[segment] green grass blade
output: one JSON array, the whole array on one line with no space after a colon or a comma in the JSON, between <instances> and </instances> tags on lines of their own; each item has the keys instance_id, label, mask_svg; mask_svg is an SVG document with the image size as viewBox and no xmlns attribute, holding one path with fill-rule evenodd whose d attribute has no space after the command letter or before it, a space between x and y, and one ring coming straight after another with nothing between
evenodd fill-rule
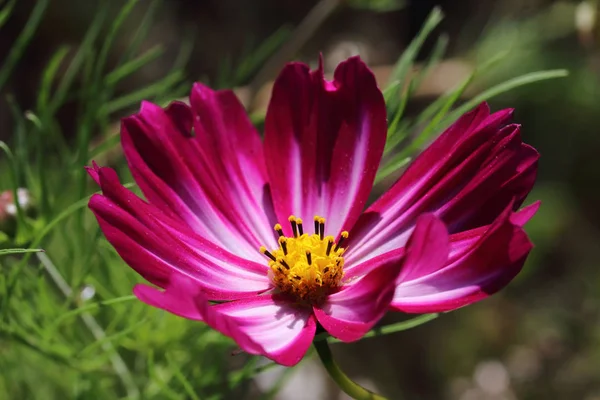
<instances>
[{"instance_id":1,"label":"green grass blade","mask_svg":"<svg viewBox=\"0 0 600 400\"><path fill-rule=\"evenodd\" d=\"M415 78L416 83L415 84L416 89L418 89L423 81L427 78L431 72L441 61L446 53L448 47L449 41L448 35L444 34L438 38L432 51L431 52L425 65Z\"/></svg>"},{"instance_id":2,"label":"green grass blade","mask_svg":"<svg viewBox=\"0 0 600 400\"><path fill-rule=\"evenodd\" d=\"M239 63L235 73L234 82L234 86L246 84L264 63L288 40L291 35L292 31L289 27L285 26L278 29L260 44L256 49L252 51Z\"/></svg>"},{"instance_id":3,"label":"green grass blade","mask_svg":"<svg viewBox=\"0 0 600 400\"><path fill-rule=\"evenodd\" d=\"M70 153L69 147L61 130L49 109L51 98L51 94L58 70L69 51L69 46L61 46L53 55L43 72L40 87L37 98L37 111L40 116L42 121L36 126L40 134L43 132L49 136L48 139L40 138L38 143L47 143L56 146L62 157L68 157Z\"/></svg>"},{"instance_id":4,"label":"green grass blade","mask_svg":"<svg viewBox=\"0 0 600 400\"><path fill-rule=\"evenodd\" d=\"M93 303L82 306L64 313L55 319L49 329L52 332L56 330L63 322L71 318L90 311L95 310L100 308L134 300L137 300L137 297L133 295L128 295L112 299Z\"/></svg>"},{"instance_id":5,"label":"green grass blade","mask_svg":"<svg viewBox=\"0 0 600 400\"><path fill-rule=\"evenodd\" d=\"M10 77L10 76L35 33L42 19L48 4L50 0L38 0L27 21L24 28L17 38L13 45L0 70L0 91L4 86Z\"/></svg>"},{"instance_id":6,"label":"green grass blade","mask_svg":"<svg viewBox=\"0 0 600 400\"><path fill-rule=\"evenodd\" d=\"M402 168L409 164L412 159L411 157L401 158L396 156L392 161L387 163L379 169L375 180L375 184L379 183L393 173L401 168Z\"/></svg>"},{"instance_id":7,"label":"green grass blade","mask_svg":"<svg viewBox=\"0 0 600 400\"><path fill-rule=\"evenodd\" d=\"M395 66L389 79L388 84L391 84L396 81L404 82L408 73L416 58L423 44L427 38L443 19L444 15L439 7L435 7L431 12L420 31L404 52Z\"/></svg>"},{"instance_id":8,"label":"green grass blade","mask_svg":"<svg viewBox=\"0 0 600 400\"><path fill-rule=\"evenodd\" d=\"M87 355L100 347L104 346L108 343L114 344L114 342L121 338L126 336L138 329L145 324L150 320L146 318L135 323L123 330L110 335L105 336L100 339L93 342L89 345L84 348L78 353L77 357L82 357Z\"/></svg>"},{"instance_id":9,"label":"green grass blade","mask_svg":"<svg viewBox=\"0 0 600 400\"><path fill-rule=\"evenodd\" d=\"M0 249L0 256L5 255L18 254L29 253L42 252L45 250L41 249L31 249L16 248L12 249Z\"/></svg>"},{"instance_id":10,"label":"green grass blade","mask_svg":"<svg viewBox=\"0 0 600 400\"><path fill-rule=\"evenodd\" d=\"M564 69L557 69L555 70L539 71L525 74L515 78L513 78L490 88L481 93L459 107L447 116L445 120L445 125L449 124L457 119L458 117L482 102L519 87L546 80L560 78L568 76L568 71Z\"/></svg>"},{"instance_id":11,"label":"green grass blade","mask_svg":"<svg viewBox=\"0 0 600 400\"><path fill-rule=\"evenodd\" d=\"M10 0L8 3L4 4L4 5L0 11L0 28L7 22L13 10L16 3L16 0Z\"/></svg>"},{"instance_id":12,"label":"green grass blade","mask_svg":"<svg viewBox=\"0 0 600 400\"><path fill-rule=\"evenodd\" d=\"M188 398L194 400L201 400L195 392L192 385L189 381L181 371L181 370L177 364L169 355L167 352L165 355L168 363L174 373L174 377L180 382L184 389L186 393Z\"/></svg>"},{"instance_id":13,"label":"green grass blade","mask_svg":"<svg viewBox=\"0 0 600 400\"><path fill-rule=\"evenodd\" d=\"M113 134L107 138L99 145L91 150L88 155L88 164L96 158L111 150L120 143L121 138L119 134ZM75 168L79 168L78 164Z\"/></svg>"},{"instance_id":14,"label":"green grass blade","mask_svg":"<svg viewBox=\"0 0 600 400\"><path fill-rule=\"evenodd\" d=\"M118 32L121 27L133 9L133 8L138 2L138 0L128 0L121 9L117 16L112 23L107 34L104 38L102 44L95 66L96 75L99 79L104 69L108 56L110 50Z\"/></svg>"},{"instance_id":15,"label":"green grass blade","mask_svg":"<svg viewBox=\"0 0 600 400\"><path fill-rule=\"evenodd\" d=\"M61 46L53 55L43 72L41 84L37 100L37 107L39 111L43 111L50 100L50 94L56 74L63 60L69 51L69 46Z\"/></svg>"},{"instance_id":16,"label":"green grass blade","mask_svg":"<svg viewBox=\"0 0 600 400\"><path fill-rule=\"evenodd\" d=\"M85 35L79 48L62 78L49 107L51 114L57 111L64 103L75 78L80 71L89 54L93 52L94 44L99 34L107 14L107 7L99 6L99 9Z\"/></svg>"},{"instance_id":17,"label":"green grass blade","mask_svg":"<svg viewBox=\"0 0 600 400\"><path fill-rule=\"evenodd\" d=\"M141 102L142 100L149 99L158 95L178 84L183 77L183 73L180 71L175 71L168 75L164 78L154 83L143 88L118 98L111 101L101 108L100 114L109 115L112 113L134 106Z\"/></svg>"},{"instance_id":18,"label":"green grass blade","mask_svg":"<svg viewBox=\"0 0 600 400\"><path fill-rule=\"evenodd\" d=\"M104 81L107 86L113 86L125 78L136 72L144 66L159 57L164 53L164 49L160 44L151 48L139 56L131 60L116 68L105 76Z\"/></svg>"},{"instance_id":19,"label":"green grass blade","mask_svg":"<svg viewBox=\"0 0 600 400\"><path fill-rule=\"evenodd\" d=\"M154 15L156 12L160 3L160 0L153 0L149 2L148 8L141 21L134 35L130 44L119 61L118 65L123 65L135 57L142 43L147 36L149 29L153 26Z\"/></svg>"}]
</instances>

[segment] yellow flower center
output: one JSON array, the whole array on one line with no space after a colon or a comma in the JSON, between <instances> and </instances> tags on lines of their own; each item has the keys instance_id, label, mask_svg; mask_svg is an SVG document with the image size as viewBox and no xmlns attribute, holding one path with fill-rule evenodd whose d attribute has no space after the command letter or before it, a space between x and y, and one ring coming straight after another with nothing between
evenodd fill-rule
<instances>
[{"instance_id":1,"label":"yellow flower center","mask_svg":"<svg viewBox=\"0 0 600 400\"><path fill-rule=\"evenodd\" d=\"M304 233L302 220L290 215L289 220L292 227L293 237L284 236L281 224L276 224L274 228L279 236L279 248L270 252L264 246L260 248L261 253L269 258L270 276L276 287L283 293L290 295L302 303L317 304L323 300L325 296L337 288L343 276L343 270L344 260L342 256L345 250L342 245L348 237L348 232L342 232L337 243L332 236L324 236L325 218L314 216L314 234Z\"/></svg>"}]
</instances>

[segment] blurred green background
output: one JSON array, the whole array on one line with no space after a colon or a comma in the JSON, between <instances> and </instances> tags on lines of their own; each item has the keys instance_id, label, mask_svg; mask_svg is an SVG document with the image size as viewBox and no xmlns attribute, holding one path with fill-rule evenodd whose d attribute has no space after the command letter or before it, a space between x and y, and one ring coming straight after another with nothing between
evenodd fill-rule
<instances>
[{"instance_id":1,"label":"blurred green background","mask_svg":"<svg viewBox=\"0 0 600 400\"><path fill-rule=\"evenodd\" d=\"M286 0L186 0L144 1L9 0L0 3L0 140L8 143L13 155L0 154L0 191L27 187L33 207L24 204L20 219L2 213L7 201L0 198L0 248L29 247L46 249L43 254L0 256L0 399L96 399L343 398L319 365L310 359L287 371L246 355L230 355L236 347L228 340L198 324L171 316L130 299L132 285L141 279L128 269L105 241L85 205L94 188L81 168L93 159L118 169L123 181L131 182L118 148L118 119L136 110L141 98L163 103L186 95L192 81L201 80L215 87L234 87L260 127L270 83L285 60L299 59L314 65L321 51L328 71L349 55L360 54L374 70L383 87L396 62L416 36L435 6L440 6L445 17L428 36L406 75L419 77L402 116L406 130L417 131L426 125L419 117L427 107L483 66L454 106L459 106L488 88L532 71L566 68L570 76L521 86L489 99L492 110L515 107L515 120L523 125L523 138L541 152L538 182L527 202L542 199L542 208L527 228L536 246L520 276L502 292L482 302L445 315L412 330L332 347L343 369L366 386L396 399L600 399L600 170L596 165L600 151L600 2L535 0L345 0L298 1ZM391 182L384 178L376 190L381 191ZM384 322L405 318L389 315Z\"/></svg>"}]
</instances>

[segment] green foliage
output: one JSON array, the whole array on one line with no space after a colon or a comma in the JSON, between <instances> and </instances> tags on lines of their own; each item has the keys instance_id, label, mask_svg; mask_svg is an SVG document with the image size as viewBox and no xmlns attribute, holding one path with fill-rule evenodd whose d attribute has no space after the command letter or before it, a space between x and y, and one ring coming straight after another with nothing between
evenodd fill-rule
<instances>
[{"instance_id":1,"label":"green foliage","mask_svg":"<svg viewBox=\"0 0 600 400\"><path fill-rule=\"evenodd\" d=\"M139 277L127 268L106 242L86 207L91 186L83 167L112 149L117 142L111 139L91 152L93 138L111 137L111 122L124 112L132 112L143 98L162 103L183 94L185 75L183 68L191 50L191 44L184 45L170 72L160 79L128 92L121 90L122 83L164 54L161 45L140 52L158 2L143 6L138 1L129 0L114 16L102 1L78 48L59 47L50 58L40 80L37 100L34 109L23 111L9 95L3 105L11 108L15 123L12 152L5 143L0 143L3 155L0 159L1 190L13 190L16 199L16 188L27 187L38 204L38 213L32 218L24 214L18 205L16 234L4 237L0 249L0 362L0 397L21 398L172 399L234 397L244 392L254 371L239 366L252 365L254 358L243 355L227 357L234 347L230 340L202 325L150 309L129 295ZM0 66L0 87L6 83L39 24L48 1L39 1L9 55ZM142 6L147 13L116 63L108 62L116 41L134 10ZM67 104L76 104L71 118L76 122L73 131L66 131L59 114ZM0 8L0 26L8 19L14 5L14 0ZM86 288L94 293L92 301L84 296ZM46 249L47 253L39 253L38 245ZM237 370L235 381L228 376Z\"/></svg>"},{"instance_id":2,"label":"green foliage","mask_svg":"<svg viewBox=\"0 0 600 400\"><path fill-rule=\"evenodd\" d=\"M468 87L480 76L488 72L491 68L509 53L499 54L476 67L466 79L434 102L415 118L408 118L404 114L407 105L422 82L443 57L447 46L447 38L443 35L439 37L423 68L411 76L410 71L414 69L416 59L425 41L431 34L443 19L443 14L439 8L434 8L419 33L407 48L394 67L388 85L384 90L384 96L388 112L388 137L384 153L384 159L379 168L375 182L381 182L406 166L417 152L463 114L483 102L514 89L537 82L567 76L567 71L562 69L534 72L515 77L494 86L471 98L463 104L453 109Z\"/></svg>"},{"instance_id":3,"label":"green foliage","mask_svg":"<svg viewBox=\"0 0 600 400\"><path fill-rule=\"evenodd\" d=\"M407 1L403 0L348 0L347 3L348 6L359 9L364 9L379 12L384 12L395 11L399 10L403 8L407 5Z\"/></svg>"}]
</instances>

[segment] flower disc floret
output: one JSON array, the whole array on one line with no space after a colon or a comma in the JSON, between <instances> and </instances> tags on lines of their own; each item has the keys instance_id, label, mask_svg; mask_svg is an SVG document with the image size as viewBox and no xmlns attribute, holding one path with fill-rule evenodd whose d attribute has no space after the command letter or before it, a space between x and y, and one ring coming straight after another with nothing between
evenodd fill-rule
<instances>
[{"instance_id":1,"label":"flower disc floret","mask_svg":"<svg viewBox=\"0 0 600 400\"><path fill-rule=\"evenodd\" d=\"M293 237L286 237L280 224L276 224L274 228L279 235L279 248L269 252L264 246L259 250L270 259L269 265L270 269L269 274L275 286L282 292L291 296L301 303L312 304L319 304L329 294L335 291L340 284L343 274L344 258L342 257L345 250L342 245L348 237L348 232L342 232L337 243L333 236L324 236L325 219L318 216L314 217L315 234L304 233L302 220L291 215L289 220L292 227Z\"/></svg>"}]
</instances>

